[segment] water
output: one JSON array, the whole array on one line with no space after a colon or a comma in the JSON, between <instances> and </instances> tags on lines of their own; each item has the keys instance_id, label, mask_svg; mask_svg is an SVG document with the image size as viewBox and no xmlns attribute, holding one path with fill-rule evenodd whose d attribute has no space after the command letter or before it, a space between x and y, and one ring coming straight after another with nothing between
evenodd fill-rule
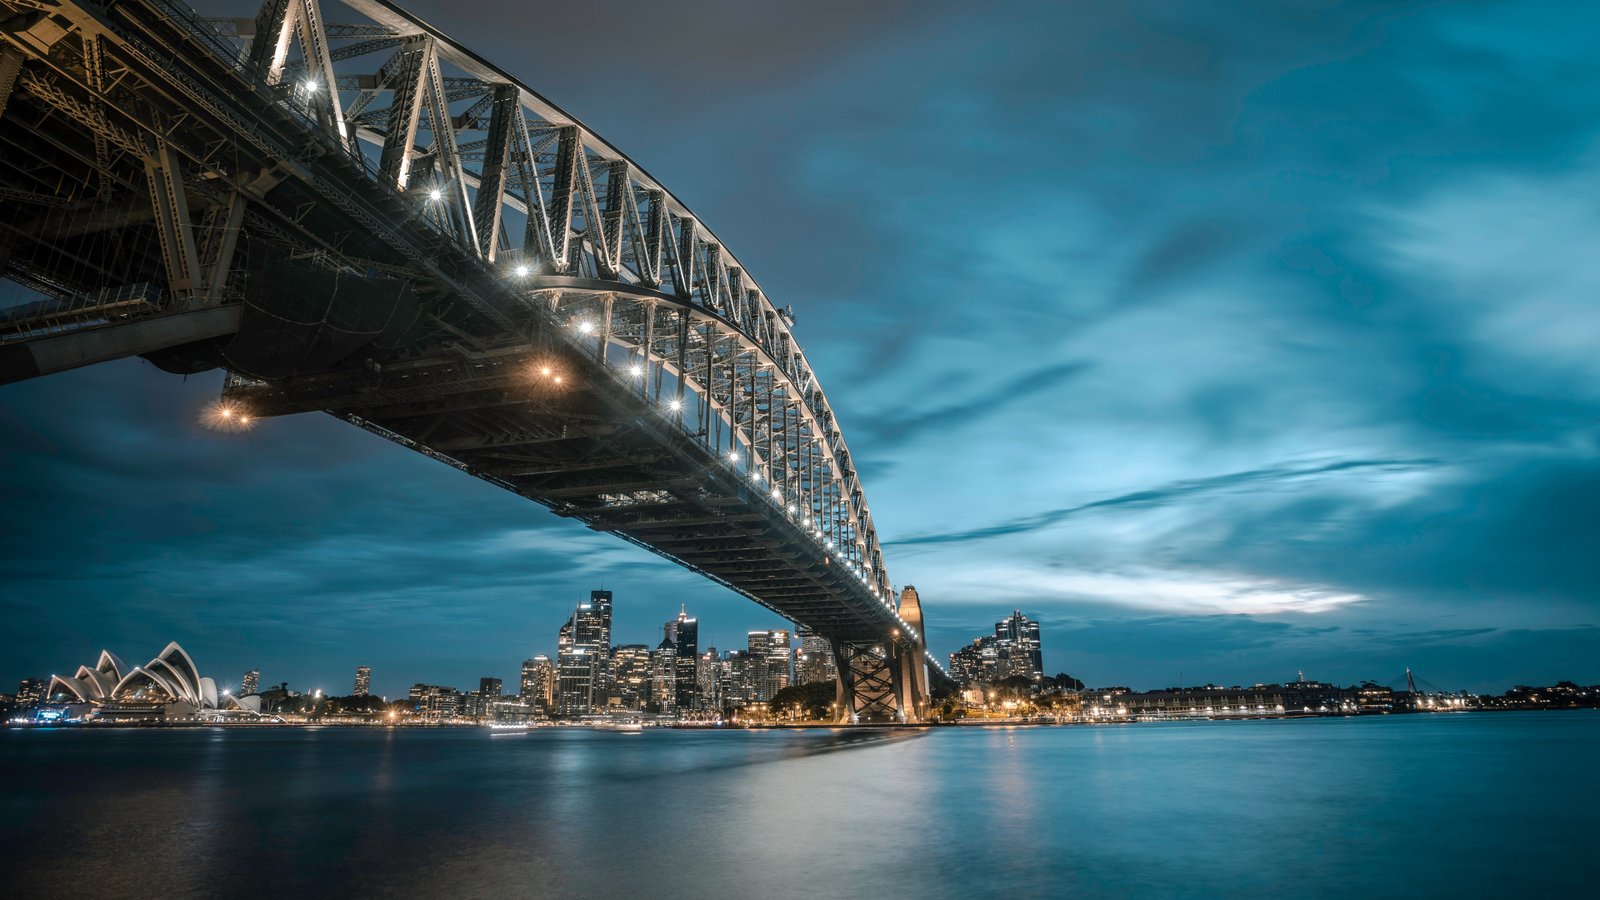
<instances>
[{"instance_id":1,"label":"water","mask_svg":"<svg viewBox=\"0 0 1600 900\"><path fill-rule=\"evenodd\" d=\"M154 896L967 897L1361 897L1582 895L1582 867L1597 824L1600 713L1566 712L1049 728L971 728L924 731L650 731L635 735L558 728L517 735L465 729L81 730L0 733L0 891L7 896Z\"/></svg>"}]
</instances>

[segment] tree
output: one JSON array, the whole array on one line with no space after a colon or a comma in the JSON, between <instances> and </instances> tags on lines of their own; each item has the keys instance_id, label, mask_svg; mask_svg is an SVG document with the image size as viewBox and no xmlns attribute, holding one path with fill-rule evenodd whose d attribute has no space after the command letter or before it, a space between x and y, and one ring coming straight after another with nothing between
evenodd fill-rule
<instances>
[{"instance_id":1,"label":"tree","mask_svg":"<svg viewBox=\"0 0 1600 900\"><path fill-rule=\"evenodd\" d=\"M769 707L776 718L798 707L801 711L803 718L828 720L836 697L835 683L831 681L822 681L787 687L781 690L771 699Z\"/></svg>"}]
</instances>

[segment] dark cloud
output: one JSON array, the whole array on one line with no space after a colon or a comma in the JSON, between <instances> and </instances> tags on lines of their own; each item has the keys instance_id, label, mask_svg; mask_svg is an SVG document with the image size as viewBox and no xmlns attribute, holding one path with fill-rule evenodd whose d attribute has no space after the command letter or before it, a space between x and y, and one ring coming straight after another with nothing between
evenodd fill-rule
<instances>
[{"instance_id":1,"label":"dark cloud","mask_svg":"<svg viewBox=\"0 0 1600 900\"><path fill-rule=\"evenodd\" d=\"M959 543L1016 535L1048 528L1079 514L1091 511L1118 508L1160 506L1188 500L1201 495L1250 489L1323 476L1369 469L1396 472L1440 465L1438 460L1414 459L1410 460L1347 460L1322 464L1297 466L1283 465L1182 481L1013 519L994 525L965 531L914 535L890 542L890 546Z\"/></svg>"}]
</instances>

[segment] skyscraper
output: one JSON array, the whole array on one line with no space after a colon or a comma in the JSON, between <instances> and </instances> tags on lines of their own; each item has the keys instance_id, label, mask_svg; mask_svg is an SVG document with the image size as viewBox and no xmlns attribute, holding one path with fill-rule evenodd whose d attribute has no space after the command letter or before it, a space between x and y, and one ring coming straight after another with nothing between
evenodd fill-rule
<instances>
[{"instance_id":1,"label":"skyscraper","mask_svg":"<svg viewBox=\"0 0 1600 900\"><path fill-rule=\"evenodd\" d=\"M592 706L597 707L604 706L611 691L613 679L610 655L612 646L613 618L613 592L605 590L590 590L590 606L598 631L596 635L596 646L598 651L596 681L592 693Z\"/></svg>"},{"instance_id":2,"label":"skyscraper","mask_svg":"<svg viewBox=\"0 0 1600 900\"><path fill-rule=\"evenodd\" d=\"M1020 610L1016 610L1012 615L996 623L995 635L1000 645L1000 677L1020 675L1039 681L1043 676L1039 624L1024 617Z\"/></svg>"},{"instance_id":3,"label":"skyscraper","mask_svg":"<svg viewBox=\"0 0 1600 900\"><path fill-rule=\"evenodd\" d=\"M479 696L486 710L488 709L490 704L499 700L503 692L503 682L501 678L483 677L480 682Z\"/></svg>"},{"instance_id":4,"label":"skyscraper","mask_svg":"<svg viewBox=\"0 0 1600 900\"><path fill-rule=\"evenodd\" d=\"M650 655L651 688L649 698L649 704L656 712L669 713L676 711L676 648L668 641L664 639Z\"/></svg>"},{"instance_id":5,"label":"skyscraper","mask_svg":"<svg viewBox=\"0 0 1600 900\"><path fill-rule=\"evenodd\" d=\"M541 707L547 711L553 709L556 680L556 671L554 662L547 656L539 654L523 662L521 672L520 695L524 705Z\"/></svg>"},{"instance_id":6,"label":"skyscraper","mask_svg":"<svg viewBox=\"0 0 1600 900\"><path fill-rule=\"evenodd\" d=\"M254 669L244 673L241 683L241 695L248 695L257 694L259 691L259 680L260 674L259 670Z\"/></svg>"},{"instance_id":7,"label":"skyscraper","mask_svg":"<svg viewBox=\"0 0 1600 900\"><path fill-rule=\"evenodd\" d=\"M995 624L995 635L978 637L969 645L950 655L952 677L960 684L987 683L1015 676L1022 676L1037 682L1043 677L1039 624L1028 619L1018 610Z\"/></svg>"},{"instance_id":8,"label":"skyscraper","mask_svg":"<svg viewBox=\"0 0 1600 900\"><path fill-rule=\"evenodd\" d=\"M370 692L371 669L367 666L359 666L356 670L353 694L355 696L368 696ZM248 693L252 692L247 690Z\"/></svg>"},{"instance_id":9,"label":"skyscraper","mask_svg":"<svg viewBox=\"0 0 1600 900\"><path fill-rule=\"evenodd\" d=\"M716 650L713 646L696 658L696 676L697 686L696 707L703 710L722 710L721 671L720 661Z\"/></svg>"},{"instance_id":10,"label":"skyscraper","mask_svg":"<svg viewBox=\"0 0 1600 900\"><path fill-rule=\"evenodd\" d=\"M836 680L836 666L829 641L804 626L800 626L798 631L800 646L797 652L795 679L797 684L805 684L832 681Z\"/></svg>"},{"instance_id":11,"label":"skyscraper","mask_svg":"<svg viewBox=\"0 0 1600 900\"><path fill-rule=\"evenodd\" d=\"M679 615L663 625L664 644L671 644L674 651L675 669L675 706L681 710L687 710L695 707L695 699L699 692L696 671L698 652L698 620L687 616L685 607L681 605Z\"/></svg>"},{"instance_id":12,"label":"skyscraper","mask_svg":"<svg viewBox=\"0 0 1600 900\"><path fill-rule=\"evenodd\" d=\"M791 667L792 661L789 631L781 629L761 631L752 631L747 634L748 651L752 661L752 685L755 695L753 699L758 702L765 702L791 683Z\"/></svg>"},{"instance_id":13,"label":"skyscraper","mask_svg":"<svg viewBox=\"0 0 1600 900\"><path fill-rule=\"evenodd\" d=\"M618 705L628 710L643 710L650 700L652 680L650 648L643 643L617 646L612 653L612 669L614 681L613 695L617 698Z\"/></svg>"},{"instance_id":14,"label":"skyscraper","mask_svg":"<svg viewBox=\"0 0 1600 900\"><path fill-rule=\"evenodd\" d=\"M609 660L610 592L595 591L602 605L598 610L592 601L580 603L561 630L559 637L557 711L563 716L579 716L587 714L603 703L606 694L605 679Z\"/></svg>"}]
</instances>

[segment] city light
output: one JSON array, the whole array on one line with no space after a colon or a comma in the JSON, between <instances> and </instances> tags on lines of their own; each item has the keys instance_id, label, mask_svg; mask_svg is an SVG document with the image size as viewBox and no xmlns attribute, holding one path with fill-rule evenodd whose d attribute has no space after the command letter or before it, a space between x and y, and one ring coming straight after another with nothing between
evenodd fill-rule
<instances>
[{"instance_id":1,"label":"city light","mask_svg":"<svg viewBox=\"0 0 1600 900\"><path fill-rule=\"evenodd\" d=\"M254 420L253 416L242 406L232 401L222 400L208 407L202 417L203 424L216 431L240 431L248 429Z\"/></svg>"}]
</instances>

